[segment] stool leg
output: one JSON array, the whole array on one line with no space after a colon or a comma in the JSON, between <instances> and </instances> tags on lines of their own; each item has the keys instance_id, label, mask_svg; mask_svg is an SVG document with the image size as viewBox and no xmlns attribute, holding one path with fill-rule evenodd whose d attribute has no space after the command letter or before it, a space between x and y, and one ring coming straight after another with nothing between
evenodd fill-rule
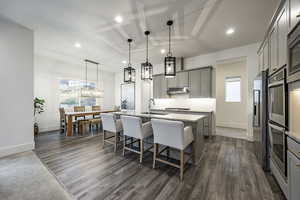
<instances>
[{"instance_id":1,"label":"stool leg","mask_svg":"<svg viewBox=\"0 0 300 200\"><path fill-rule=\"evenodd\" d=\"M156 162L157 146L159 146L155 143L154 144L153 158L153 170L155 168Z\"/></svg>"},{"instance_id":2,"label":"stool leg","mask_svg":"<svg viewBox=\"0 0 300 200\"><path fill-rule=\"evenodd\" d=\"M140 163L142 163L143 157L144 146L143 139L140 139Z\"/></svg>"},{"instance_id":3,"label":"stool leg","mask_svg":"<svg viewBox=\"0 0 300 200\"><path fill-rule=\"evenodd\" d=\"M106 133L104 129L103 131L103 146L105 145L105 141L106 135L105 137Z\"/></svg>"},{"instance_id":4,"label":"stool leg","mask_svg":"<svg viewBox=\"0 0 300 200\"><path fill-rule=\"evenodd\" d=\"M117 151L117 147L118 137L118 133L116 131L115 135L115 139L114 150L115 153Z\"/></svg>"},{"instance_id":5,"label":"stool leg","mask_svg":"<svg viewBox=\"0 0 300 200\"><path fill-rule=\"evenodd\" d=\"M192 156L191 154L192 158L193 165L196 165L196 161L195 154L196 156L195 151L195 142L193 142L191 146L192 150Z\"/></svg>"},{"instance_id":6,"label":"stool leg","mask_svg":"<svg viewBox=\"0 0 300 200\"><path fill-rule=\"evenodd\" d=\"M184 150L180 150L180 180L182 181L183 180L183 176L184 164Z\"/></svg>"},{"instance_id":7,"label":"stool leg","mask_svg":"<svg viewBox=\"0 0 300 200\"><path fill-rule=\"evenodd\" d=\"M124 134L123 139L123 156L125 156L125 152L126 142L126 136Z\"/></svg>"}]
</instances>

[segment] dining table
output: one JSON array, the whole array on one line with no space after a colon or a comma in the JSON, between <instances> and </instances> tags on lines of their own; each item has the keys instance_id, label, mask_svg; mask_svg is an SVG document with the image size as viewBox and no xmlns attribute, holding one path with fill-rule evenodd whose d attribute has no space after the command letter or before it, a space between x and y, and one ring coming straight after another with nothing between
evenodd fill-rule
<instances>
[{"instance_id":1,"label":"dining table","mask_svg":"<svg viewBox=\"0 0 300 200\"><path fill-rule=\"evenodd\" d=\"M67 123L67 128L66 135L69 136L73 136L73 118L78 117L82 117L91 116L100 115L102 113L116 112L116 110L100 110L98 111L87 111L77 112L71 111L69 112L65 112Z\"/></svg>"}]
</instances>

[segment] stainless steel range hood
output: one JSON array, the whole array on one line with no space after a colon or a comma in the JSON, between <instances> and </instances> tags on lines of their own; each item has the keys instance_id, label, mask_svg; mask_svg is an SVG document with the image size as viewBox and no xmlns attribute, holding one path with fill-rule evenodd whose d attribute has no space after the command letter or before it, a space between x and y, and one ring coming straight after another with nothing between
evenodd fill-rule
<instances>
[{"instance_id":1,"label":"stainless steel range hood","mask_svg":"<svg viewBox=\"0 0 300 200\"><path fill-rule=\"evenodd\" d=\"M168 88L167 93L170 95L182 94L186 94L189 93L189 88L187 87L177 87L175 88Z\"/></svg>"}]
</instances>

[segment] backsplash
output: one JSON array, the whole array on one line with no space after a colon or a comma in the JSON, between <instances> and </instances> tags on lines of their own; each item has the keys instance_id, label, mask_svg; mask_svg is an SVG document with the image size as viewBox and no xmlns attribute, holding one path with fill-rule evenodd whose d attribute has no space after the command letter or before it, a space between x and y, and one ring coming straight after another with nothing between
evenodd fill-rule
<instances>
[{"instance_id":1,"label":"backsplash","mask_svg":"<svg viewBox=\"0 0 300 200\"><path fill-rule=\"evenodd\" d=\"M163 109L172 107L172 108L176 107L185 108L189 108L190 110L197 111L203 111L208 112L206 111L211 111L215 112L216 108L216 99L212 98L189 98L191 99L183 98L179 98L173 99L155 99L155 105L151 108L156 109Z\"/></svg>"}]
</instances>

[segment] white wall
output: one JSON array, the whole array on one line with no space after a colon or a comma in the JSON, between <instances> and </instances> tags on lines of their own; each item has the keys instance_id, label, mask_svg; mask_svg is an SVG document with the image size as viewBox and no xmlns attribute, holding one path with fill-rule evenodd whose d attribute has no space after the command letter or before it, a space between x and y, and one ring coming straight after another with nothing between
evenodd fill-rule
<instances>
[{"instance_id":1,"label":"white wall","mask_svg":"<svg viewBox=\"0 0 300 200\"><path fill-rule=\"evenodd\" d=\"M0 70L0 91L1 89L0 98L0 125L1 129L0 134L0 157L19 152L30 150L34 148L33 125L33 31L4 18L0 16L0 63L1 61Z\"/></svg>"},{"instance_id":2,"label":"white wall","mask_svg":"<svg viewBox=\"0 0 300 200\"><path fill-rule=\"evenodd\" d=\"M62 79L85 80L85 65L83 61L81 65L76 65L44 56L39 55L35 55L34 64L34 72L35 76L34 83L34 95L41 98L45 99L45 112L37 116L37 121L39 125L40 131L46 131L55 130L59 129L59 95L59 81ZM99 83L100 89L104 89L104 98L100 100L100 106L104 109L112 109L115 104L115 80L114 82L115 77L114 73L102 71L100 71ZM88 65L88 81L96 81L96 67L92 65Z\"/></svg>"},{"instance_id":3,"label":"white wall","mask_svg":"<svg viewBox=\"0 0 300 200\"><path fill-rule=\"evenodd\" d=\"M247 136L249 140L252 140L252 97L252 83L254 79L258 72L258 64L257 51L260 44L257 43L235 48L229 49L224 50L213 53L202 55L197 56L185 59L185 69L190 69L207 66L212 66L216 69L218 63L226 62L228 60L246 58L247 66L247 79L248 83L247 94L247 117L248 121L247 128ZM140 92L144 90L140 86L140 79L137 83L139 90L137 91L137 95L139 99L138 106L137 104L138 109L142 109L141 102L145 102L149 100L143 99ZM162 63L158 65L154 65L154 74L163 73L164 68ZM123 81L122 75L121 73L116 76L115 83L117 88L119 84ZM120 101L119 98L116 98L116 105ZM116 96L119 95L119 92L116 88ZM138 79L140 75L138 71Z\"/></svg>"},{"instance_id":4,"label":"white wall","mask_svg":"<svg viewBox=\"0 0 300 200\"><path fill-rule=\"evenodd\" d=\"M248 83L247 78L246 59L235 61L218 64L216 68L216 126L229 127L236 128L247 129L248 124L247 111L247 93ZM227 77L241 77L241 102L225 102L225 93L226 91L225 86L225 82Z\"/></svg>"}]
</instances>

